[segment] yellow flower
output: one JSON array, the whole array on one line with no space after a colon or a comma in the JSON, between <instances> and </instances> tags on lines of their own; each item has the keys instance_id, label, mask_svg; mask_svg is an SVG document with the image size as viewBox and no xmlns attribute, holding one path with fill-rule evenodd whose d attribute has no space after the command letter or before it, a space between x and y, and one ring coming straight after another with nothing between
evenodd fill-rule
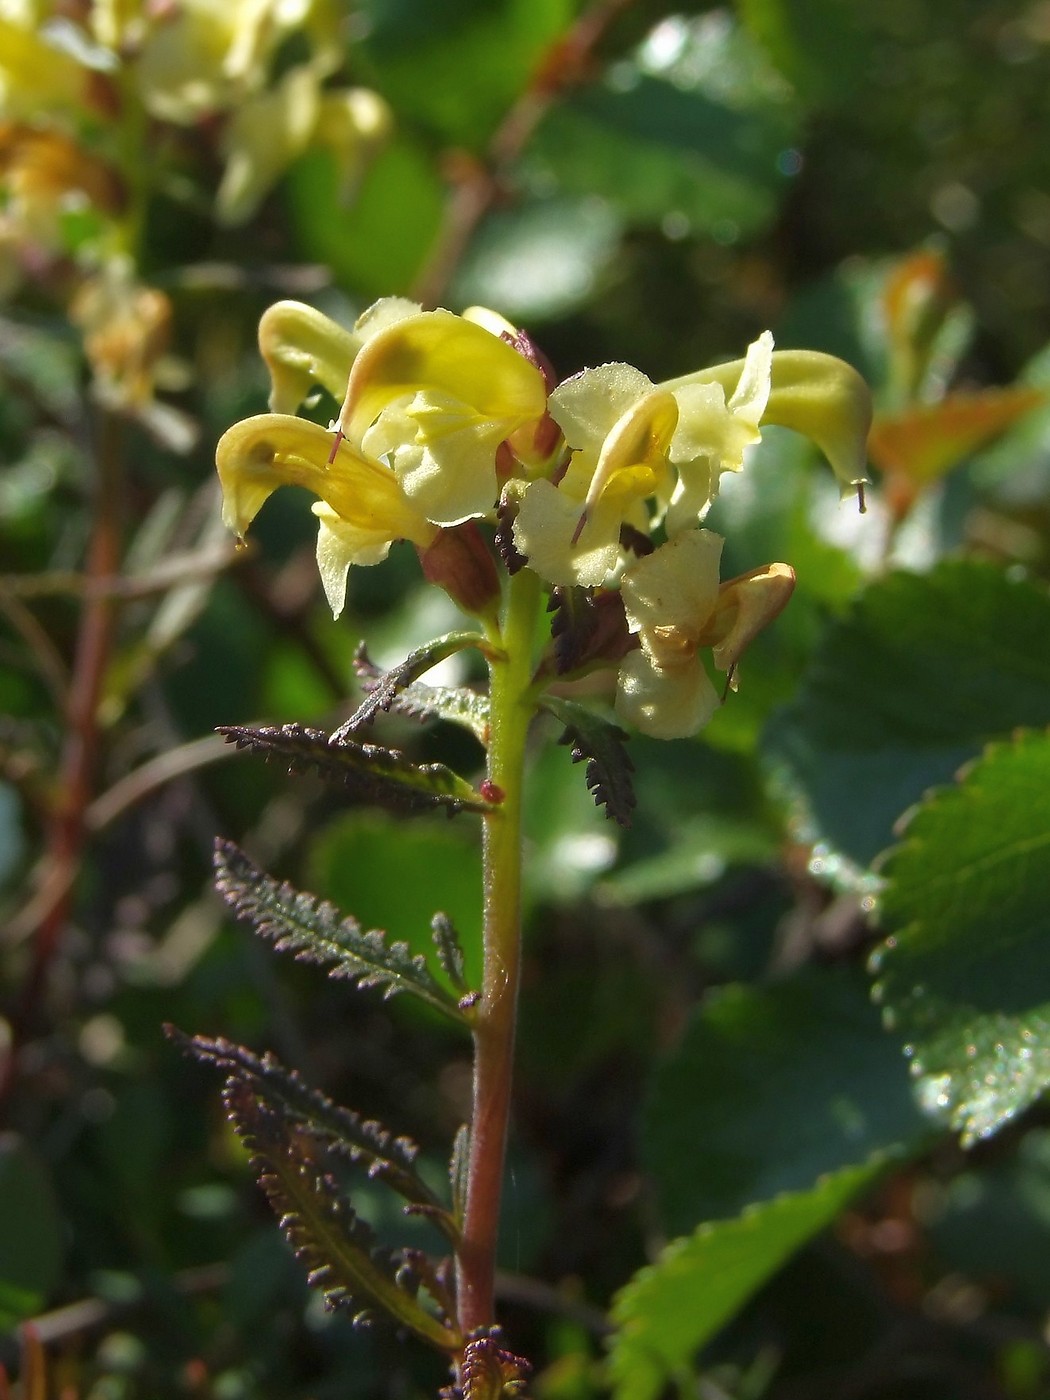
<instances>
[{"instance_id":1,"label":"yellow flower","mask_svg":"<svg viewBox=\"0 0 1050 1400\"><path fill-rule=\"evenodd\" d=\"M404 538L425 549L432 544L438 533L407 497L390 467L358 451L343 440L332 453L330 433L317 424L287 415L265 414L245 419L224 433L216 450L216 462L223 493L223 520L241 540L265 500L281 485L302 485L321 499L312 507L319 520L317 559L324 589L335 617L344 606L347 571L352 564L372 565L385 558L393 541Z\"/></svg>"},{"instance_id":2,"label":"yellow flower","mask_svg":"<svg viewBox=\"0 0 1050 1400\"><path fill-rule=\"evenodd\" d=\"M794 586L794 572L785 564L772 564L720 586L719 567L723 538L705 529L682 532L624 572L621 589L629 629L638 635L640 645L621 662L616 700L617 715L645 734L666 739L690 736L709 721L721 701L699 653L710 646L716 666L730 674L752 637L778 615L789 599Z\"/></svg>"},{"instance_id":3,"label":"yellow flower","mask_svg":"<svg viewBox=\"0 0 1050 1400\"><path fill-rule=\"evenodd\" d=\"M135 63L143 103L154 116L181 125L190 125L205 116L230 109L250 95L261 90L266 82L270 58L282 40L306 21L313 6L309 0L182 0L174 9L157 14Z\"/></svg>"},{"instance_id":4,"label":"yellow flower","mask_svg":"<svg viewBox=\"0 0 1050 1400\"><path fill-rule=\"evenodd\" d=\"M866 484L866 442L872 419L871 393L865 381L851 365L833 355L807 350L774 351L771 358L769 391L760 418L762 423L787 427L809 438L825 456L846 492L860 489ZM723 391L732 395L730 402L738 398L748 379L748 359L726 363L666 382L658 386L679 396L687 387L717 384Z\"/></svg>"},{"instance_id":5,"label":"yellow flower","mask_svg":"<svg viewBox=\"0 0 1050 1400\"><path fill-rule=\"evenodd\" d=\"M799 430L817 443L843 481L856 485L864 480L864 447L871 416L870 393L853 368L831 356L806 351L774 352L772 337L767 331L750 346L745 358L656 385L630 366L617 364L584 371L554 390L549 407L574 455L561 481L537 480L526 488L515 525L515 543L534 569L551 583L593 586L608 583L623 560L619 537L624 524L646 531L662 520L669 538L696 527L716 497L722 472L742 470L746 449L761 439L760 425L771 422Z\"/></svg>"},{"instance_id":6,"label":"yellow flower","mask_svg":"<svg viewBox=\"0 0 1050 1400\"><path fill-rule=\"evenodd\" d=\"M495 458L502 442L541 419L546 409L546 389L541 372L505 340L476 323L443 310L424 312L400 300L379 301L355 326L363 345L353 364L336 428L357 449L388 460L408 496L433 523L451 525L491 513L499 493Z\"/></svg>"},{"instance_id":7,"label":"yellow flower","mask_svg":"<svg viewBox=\"0 0 1050 1400\"><path fill-rule=\"evenodd\" d=\"M626 364L609 364L577 374L552 393L549 410L575 454L561 482L537 481L526 490L515 526L515 544L541 576L556 584L599 585L606 582L620 560L619 533L625 522L644 531L667 510L670 532L696 524L711 502L721 470L740 470L745 448L759 439L758 425L768 396L772 338L767 332L750 347L729 402L720 383L687 382L676 388L655 385L641 372Z\"/></svg>"}]
</instances>

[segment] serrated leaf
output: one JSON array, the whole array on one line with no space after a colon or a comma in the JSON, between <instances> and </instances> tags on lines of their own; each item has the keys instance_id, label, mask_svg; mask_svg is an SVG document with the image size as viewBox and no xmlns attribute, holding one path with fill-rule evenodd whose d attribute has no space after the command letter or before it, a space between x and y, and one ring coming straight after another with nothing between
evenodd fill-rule
<instances>
[{"instance_id":1,"label":"serrated leaf","mask_svg":"<svg viewBox=\"0 0 1050 1400\"><path fill-rule=\"evenodd\" d=\"M416 649L398 665L385 672L371 666L363 642L355 655L354 664L359 677L366 677L367 696L355 711L330 737L331 741L342 742L363 727L372 723L380 712L389 711L402 691L443 660L465 649L483 644L484 639L480 634L469 632L452 632Z\"/></svg>"},{"instance_id":2,"label":"serrated leaf","mask_svg":"<svg viewBox=\"0 0 1050 1400\"><path fill-rule=\"evenodd\" d=\"M961 764L978 754L984 744L1017 728L1050 725L1050 598L1043 588L976 561L950 561L926 575L895 573L869 586L844 619L833 624L808 669L796 699L775 717L764 744L790 794L801 803L805 834L864 867L893 842L893 823L933 785L951 781Z\"/></svg>"},{"instance_id":3,"label":"serrated leaf","mask_svg":"<svg viewBox=\"0 0 1050 1400\"><path fill-rule=\"evenodd\" d=\"M326 733L297 724L259 727L221 726L218 731L239 748L248 748L269 758L283 758L293 773L313 769L325 780L342 785L353 797L402 813L418 813L443 808L451 815L464 811L486 812L493 807L467 782L441 763L414 764L398 751L347 739L335 740Z\"/></svg>"},{"instance_id":4,"label":"serrated leaf","mask_svg":"<svg viewBox=\"0 0 1050 1400\"><path fill-rule=\"evenodd\" d=\"M656 1183L663 1221L671 1234L683 1233L701 1221L736 1216L746 1205L809 1188L824 1175L868 1161L876 1152L903 1157L920 1146L932 1130L914 1105L908 1073L892 1041L884 1033L862 976L822 970L764 987L731 985L712 994L693 1017L681 1044L654 1070L644 1117L643 1162Z\"/></svg>"},{"instance_id":5,"label":"serrated leaf","mask_svg":"<svg viewBox=\"0 0 1050 1400\"><path fill-rule=\"evenodd\" d=\"M652 1265L642 1269L614 1299L611 1317L617 1329L612 1341L610 1363L616 1400L657 1400L670 1380L686 1375L696 1352L730 1321L764 1282L801 1246L827 1226L854 1196L873 1183L883 1168L879 1159L824 1177L811 1191L784 1195L749 1209L737 1218L702 1225L694 1234L671 1242Z\"/></svg>"},{"instance_id":6,"label":"serrated leaf","mask_svg":"<svg viewBox=\"0 0 1050 1400\"><path fill-rule=\"evenodd\" d=\"M356 1215L334 1181L315 1160L316 1143L259 1100L245 1083L231 1078L223 1097L232 1122L251 1154L253 1167L296 1256L307 1267L311 1284L322 1288L327 1307L365 1311L375 1306L422 1339L446 1352L457 1351L463 1341L455 1329L428 1311L397 1281L401 1257L377 1247L372 1230Z\"/></svg>"},{"instance_id":7,"label":"serrated leaf","mask_svg":"<svg viewBox=\"0 0 1050 1400\"><path fill-rule=\"evenodd\" d=\"M257 868L234 843L218 839L215 846L216 888L239 917L251 922L260 935L270 940L279 951L292 951L297 959L326 966L330 976L346 978L363 987L381 987L386 998L401 992L409 992L457 1020L465 1019L458 1005L433 976L421 954L412 954L405 941L387 942L382 930L364 930L355 919L343 916L332 904L277 880Z\"/></svg>"},{"instance_id":8,"label":"serrated leaf","mask_svg":"<svg viewBox=\"0 0 1050 1400\"><path fill-rule=\"evenodd\" d=\"M488 697L467 687L436 686L415 681L397 690L386 707L404 716L418 720L443 720L467 729L483 744L487 744L489 736L489 710ZM383 684L385 673L371 662L363 643L354 655L354 671L367 689Z\"/></svg>"},{"instance_id":9,"label":"serrated leaf","mask_svg":"<svg viewBox=\"0 0 1050 1400\"><path fill-rule=\"evenodd\" d=\"M902 844L887 859L880 919L891 935L871 960L886 1021L906 1044L924 1107L962 1132L965 1144L990 1135L1028 1106L1050 1085L1050 737L1040 732L992 747L952 787L934 793L912 815Z\"/></svg>"},{"instance_id":10,"label":"serrated leaf","mask_svg":"<svg viewBox=\"0 0 1050 1400\"><path fill-rule=\"evenodd\" d=\"M306 1084L298 1073L285 1067L269 1052L260 1057L244 1047L221 1037L189 1036L172 1026L165 1026L166 1035L188 1056L218 1069L229 1079L238 1081L271 1111L282 1116L290 1127L306 1131L332 1151L363 1169L370 1178L381 1181L413 1205L424 1206L453 1243L458 1232L442 1203L413 1169L418 1149L412 1140L392 1133L375 1120L364 1119L357 1113L334 1103L326 1095Z\"/></svg>"},{"instance_id":11,"label":"serrated leaf","mask_svg":"<svg viewBox=\"0 0 1050 1400\"><path fill-rule=\"evenodd\" d=\"M560 742L570 744L573 762L586 761L585 781L597 805L604 805L608 816L624 828L630 824L632 810L636 804L632 780L633 764L624 746L628 736L621 728L578 704L558 697L545 696L542 702L544 707L567 727Z\"/></svg>"}]
</instances>

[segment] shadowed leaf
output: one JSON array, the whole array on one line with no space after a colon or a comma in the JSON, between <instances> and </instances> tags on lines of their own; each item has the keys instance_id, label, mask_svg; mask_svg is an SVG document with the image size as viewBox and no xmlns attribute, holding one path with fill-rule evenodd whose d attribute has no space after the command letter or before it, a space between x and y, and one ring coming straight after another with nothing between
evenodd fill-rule
<instances>
[{"instance_id":1,"label":"shadowed leaf","mask_svg":"<svg viewBox=\"0 0 1050 1400\"><path fill-rule=\"evenodd\" d=\"M405 941L387 942L381 930L364 930L356 920L342 916L333 905L277 880L258 869L234 843L219 839L215 848L216 887L238 916L252 923L258 933L271 941L279 951L292 951L298 959L327 966L330 976L346 978L363 987L381 987L386 998L401 992L410 992L446 1014L461 1020L463 1014L449 993L436 981L421 954L412 954Z\"/></svg>"},{"instance_id":2,"label":"shadowed leaf","mask_svg":"<svg viewBox=\"0 0 1050 1400\"><path fill-rule=\"evenodd\" d=\"M489 735L489 710L487 697L467 687L444 687L414 681L407 684L395 684L378 707L419 721L442 720L467 729L483 744L487 744ZM362 643L354 655L354 670L365 689L371 692L369 699L378 691L387 691L389 679L396 672L384 672L373 664ZM356 714L347 724L356 723Z\"/></svg>"},{"instance_id":3,"label":"shadowed leaf","mask_svg":"<svg viewBox=\"0 0 1050 1400\"><path fill-rule=\"evenodd\" d=\"M470 632L452 632L414 651L398 665L385 672L372 666L362 645L355 656L355 671L365 682L367 696L354 713L330 736L333 741L342 741L364 726L372 723L380 712L389 712L400 692L440 662L467 648L480 645L484 640L479 634Z\"/></svg>"},{"instance_id":4,"label":"shadowed leaf","mask_svg":"<svg viewBox=\"0 0 1050 1400\"><path fill-rule=\"evenodd\" d=\"M337 740L326 733L297 724L259 727L223 726L217 730L239 748L247 748L268 758L275 757L285 760L291 773L314 769L325 781L340 784L354 797L402 813L416 813L443 808L451 815L466 810L484 813L492 807L471 785L441 763L413 764L398 751L345 739Z\"/></svg>"},{"instance_id":5,"label":"shadowed leaf","mask_svg":"<svg viewBox=\"0 0 1050 1400\"><path fill-rule=\"evenodd\" d=\"M581 705L556 697L546 696L542 702L545 708L567 727L560 743L571 745L572 762L586 761L585 781L597 805L605 805L607 815L623 827L630 826L632 810L636 804L632 780L633 764L624 746L628 734L616 725L594 714Z\"/></svg>"},{"instance_id":6,"label":"shadowed leaf","mask_svg":"<svg viewBox=\"0 0 1050 1400\"><path fill-rule=\"evenodd\" d=\"M311 1285L321 1287L328 1310L343 1308L353 1312L357 1322L369 1321L371 1309L378 1309L428 1343L446 1352L457 1351L462 1341L455 1328L425 1308L414 1295L419 1276L401 1253L378 1248L372 1231L356 1214L317 1154L318 1142L259 1099L241 1078L230 1078L224 1092L224 1102L233 1125L251 1154L252 1165L294 1252L308 1270Z\"/></svg>"},{"instance_id":7,"label":"shadowed leaf","mask_svg":"<svg viewBox=\"0 0 1050 1400\"><path fill-rule=\"evenodd\" d=\"M418 1149L409 1138L396 1136L375 1120L366 1120L305 1083L297 1072L287 1068L269 1052L260 1057L244 1047L221 1037L189 1036L171 1025L165 1027L166 1034L185 1054L224 1073L230 1080L239 1082L273 1112L282 1116L291 1128L303 1129L333 1152L362 1168L370 1179L380 1180L410 1203L424 1208L453 1243L458 1234L451 1218L413 1168Z\"/></svg>"}]
</instances>

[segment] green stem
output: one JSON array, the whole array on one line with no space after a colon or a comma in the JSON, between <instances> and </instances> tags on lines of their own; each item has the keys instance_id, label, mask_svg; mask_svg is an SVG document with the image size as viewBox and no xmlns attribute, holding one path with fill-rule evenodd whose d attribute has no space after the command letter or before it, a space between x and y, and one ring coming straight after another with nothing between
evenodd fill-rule
<instances>
[{"instance_id":1,"label":"green stem","mask_svg":"<svg viewBox=\"0 0 1050 1400\"><path fill-rule=\"evenodd\" d=\"M465 1334L494 1323L493 1287L504 1162L509 1118L520 963L521 922L522 798L526 736L535 707L533 656L536 619L541 600L539 579L526 569L511 578L499 652L490 658L490 736L487 777L503 796L499 806L485 817L483 853L484 911L484 961L481 997L476 1009L473 1116L462 1240L457 1256L457 1296L460 1327Z\"/></svg>"}]
</instances>

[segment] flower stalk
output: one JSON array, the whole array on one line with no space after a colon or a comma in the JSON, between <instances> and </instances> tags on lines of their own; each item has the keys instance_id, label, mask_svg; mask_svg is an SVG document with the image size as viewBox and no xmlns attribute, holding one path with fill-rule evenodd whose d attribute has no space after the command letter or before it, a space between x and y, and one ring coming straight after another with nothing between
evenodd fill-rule
<instances>
[{"instance_id":1,"label":"flower stalk","mask_svg":"<svg viewBox=\"0 0 1050 1400\"><path fill-rule=\"evenodd\" d=\"M483 976L480 1000L475 1009L473 1106L465 1210L457 1262L458 1323L464 1335L494 1324L494 1271L512 1086L512 1072L521 958L522 809L526 735L536 707L533 680L533 648L542 597L540 579L527 569L510 577L501 631L502 650L489 658L491 729L486 776L491 793L499 793L501 801L484 819L483 850Z\"/></svg>"}]
</instances>

